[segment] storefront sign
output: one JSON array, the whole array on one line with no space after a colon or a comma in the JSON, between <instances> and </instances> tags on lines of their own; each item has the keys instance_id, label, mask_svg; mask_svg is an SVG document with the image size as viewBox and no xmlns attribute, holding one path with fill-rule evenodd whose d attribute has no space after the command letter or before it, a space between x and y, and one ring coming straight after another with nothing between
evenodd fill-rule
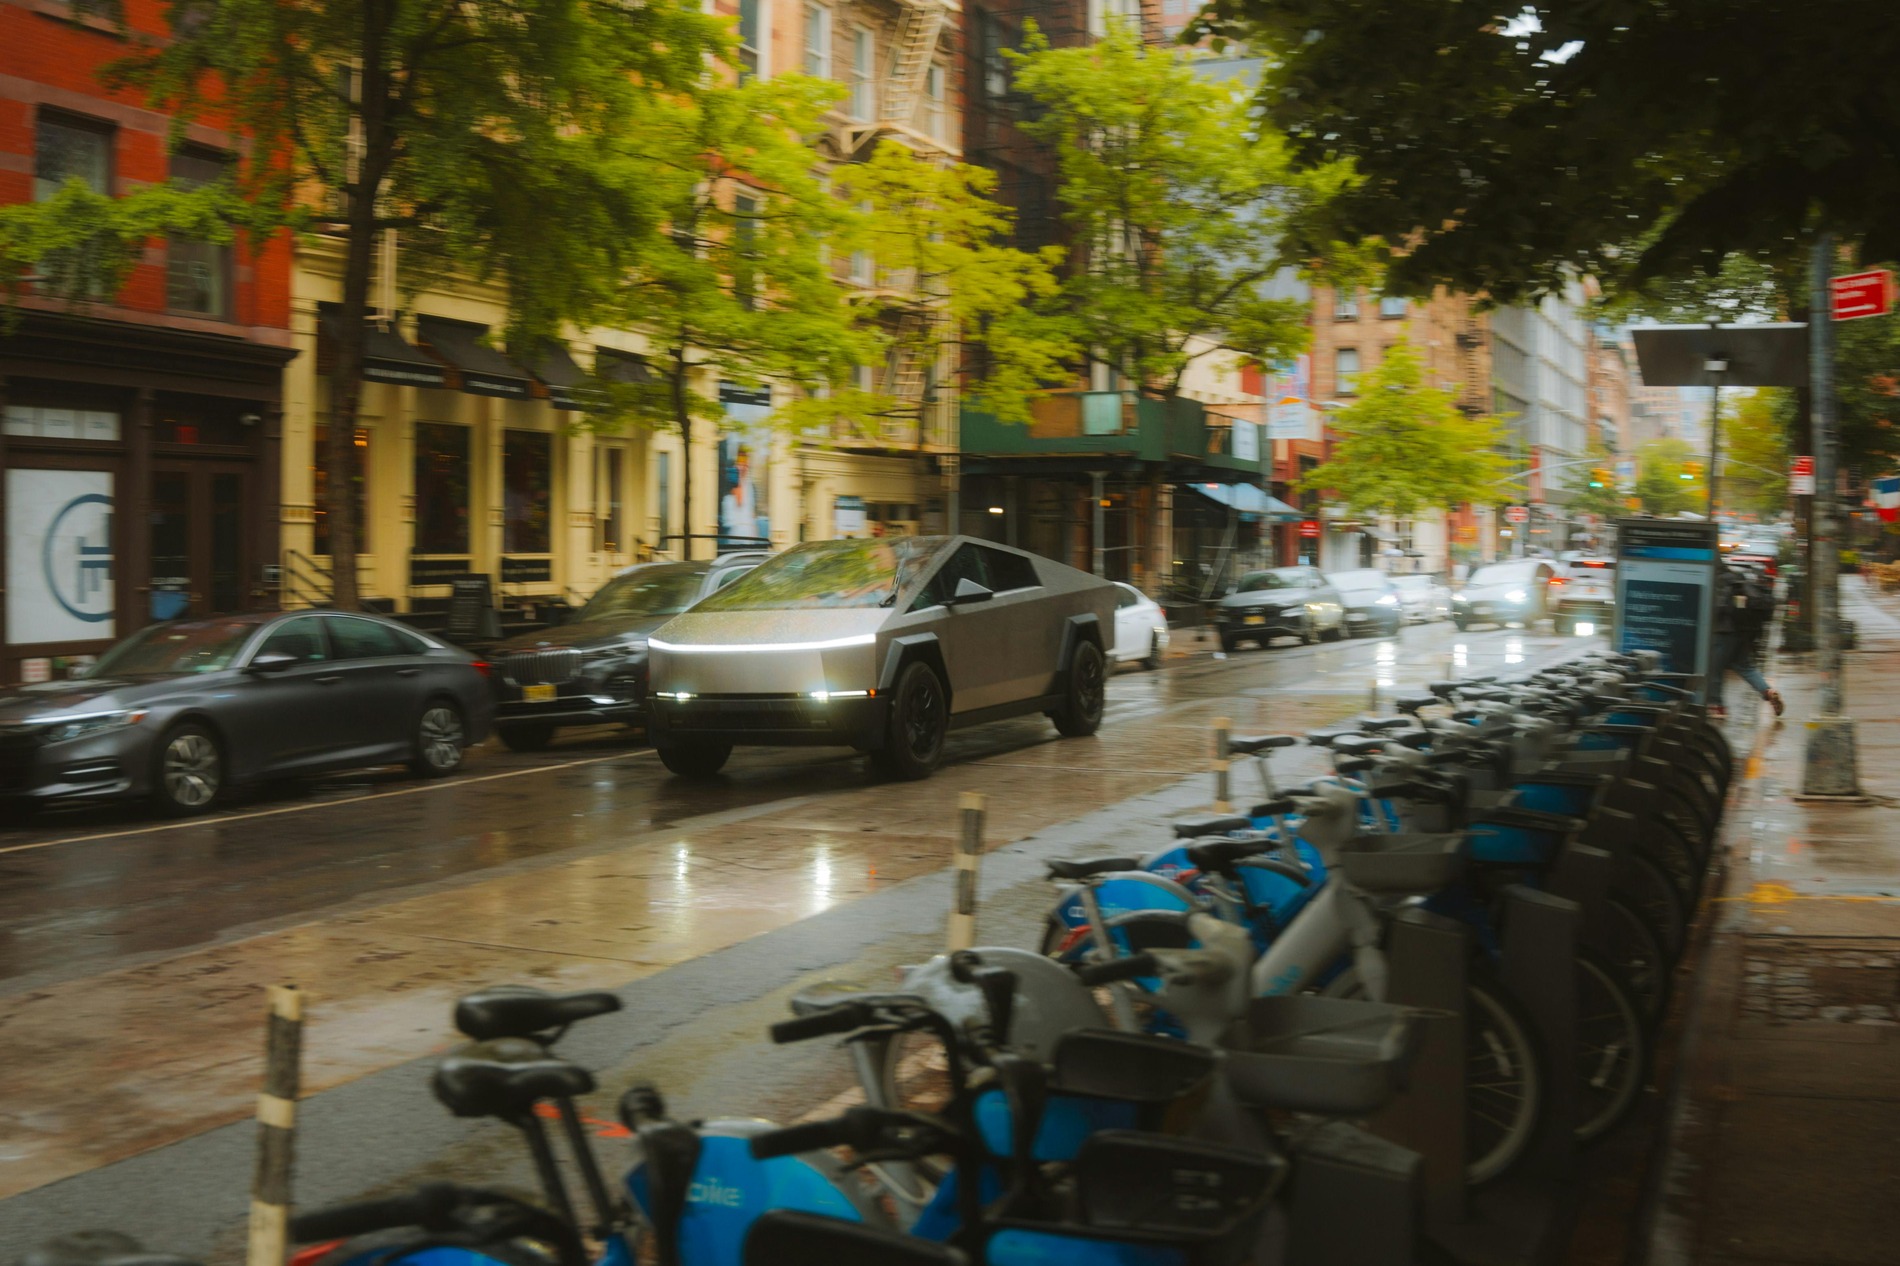
<instances>
[{"instance_id":1,"label":"storefront sign","mask_svg":"<svg viewBox=\"0 0 1900 1266\"><path fill-rule=\"evenodd\" d=\"M113 539L114 475L105 471L13 469L6 472L7 599L5 641L16 644L108 639L115 636L115 561Z\"/></svg>"},{"instance_id":2,"label":"storefront sign","mask_svg":"<svg viewBox=\"0 0 1900 1266\"><path fill-rule=\"evenodd\" d=\"M865 533L867 523L865 502L858 496L838 496L834 504L834 534L836 538L862 537Z\"/></svg>"},{"instance_id":3,"label":"storefront sign","mask_svg":"<svg viewBox=\"0 0 1900 1266\"><path fill-rule=\"evenodd\" d=\"M1718 551L1718 526L1713 522L1642 519L1623 519L1618 522L1618 552L1615 645L1619 651L1656 650L1662 655L1661 671L1699 674L1705 678L1698 697L1707 697L1707 678L1712 663L1714 590Z\"/></svg>"},{"instance_id":4,"label":"storefront sign","mask_svg":"<svg viewBox=\"0 0 1900 1266\"><path fill-rule=\"evenodd\" d=\"M545 557L533 558L503 556L500 561L500 579L503 584L541 583L551 582L551 560Z\"/></svg>"},{"instance_id":5,"label":"storefront sign","mask_svg":"<svg viewBox=\"0 0 1900 1266\"><path fill-rule=\"evenodd\" d=\"M410 564L410 585L415 586L449 584L469 574L469 563L467 558L439 557L411 557Z\"/></svg>"},{"instance_id":6,"label":"storefront sign","mask_svg":"<svg viewBox=\"0 0 1900 1266\"><path fill-rule=\"evenodd\" d=\"M1298 535L1304 539L1317 539L1322 535L1321 526L1317 520L1306 520L1299 524Z\"/></svg>"},{"instance_id":7,"label":"storefront sign","mask_svg":"<svg viewBox=\"0 0 1900 1266\"><path fill-rule=\"evenodd\" d=\"M1237 461L1258 462L1260 458L1259 435L1259 426L1255 423L1236 419L1232 424L1233 435L1232 454Z\"/></svg>"}]
</instances>

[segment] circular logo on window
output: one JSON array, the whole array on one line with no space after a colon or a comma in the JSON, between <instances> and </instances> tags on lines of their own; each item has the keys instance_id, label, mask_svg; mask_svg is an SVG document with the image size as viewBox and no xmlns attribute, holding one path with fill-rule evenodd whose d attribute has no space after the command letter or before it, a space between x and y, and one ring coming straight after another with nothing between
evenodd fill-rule
<instances>
[{"instance_id":1,"label":"circular logo on window","mask_svg":"<svg viewBox=\"0 0 1900 1266\"><path fill-rule=\"evenodd\" d=\"M112 498L102 494L86 494L69 501L53 517L45 535L42 551L43 571L47 586L58 605L75 618L92 624L112 619L115 603L112 534Z\"/></svg>"}]
</instances>

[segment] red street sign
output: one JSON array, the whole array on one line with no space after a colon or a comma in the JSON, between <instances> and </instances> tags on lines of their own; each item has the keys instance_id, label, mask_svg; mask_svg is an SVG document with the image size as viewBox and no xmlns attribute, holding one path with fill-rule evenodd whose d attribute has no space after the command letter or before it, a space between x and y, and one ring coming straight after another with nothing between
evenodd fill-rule
<instances>
[{"instance_id":1,"label":"red street sign","mask_svg":"<svg viewBox=\"0 0 1900 1266\"><path fill-rule=\"evenodd\" d=\"M1530 516L1527 508L1520 505L1513 505L1506 508L1506 519L1514 523L1526 523Z\"/></svg>"},{"instance_id":2,"label":"red street sign","mask_svg":"<svg viewBox=\"0 0 1900 1266\"><path fill-rule=\"evenodd\" d=\"M1885 315L1893 309L1895 296L1894 274L1887 270L1875 270L1831 278L1832 314L1835 320L1847 320Z\"/></svg>"},{"instance_id":3,"label":"red street sign","mask_svg":"<svg viewBox=\"0 0 1900 1266\"><path fill-rule=\"evenodd\" d=\"M1321 527L1318 521L1312 520L1305 520L1300 523L1298 533L1301 538L1312 539L1321 537Z\"/></svg>"},{"instance_id":4,"label":"red street sign","mask_svg":"<svg viewBox=\"0 0 1900 1266\"><path fill-rule=\"evenodd\" d=\"M1794 456L1791 462L1789 481L1789 494L1797 496L1814 496L1814 460L1812 456Z\"/></svg>"}]
</instances>

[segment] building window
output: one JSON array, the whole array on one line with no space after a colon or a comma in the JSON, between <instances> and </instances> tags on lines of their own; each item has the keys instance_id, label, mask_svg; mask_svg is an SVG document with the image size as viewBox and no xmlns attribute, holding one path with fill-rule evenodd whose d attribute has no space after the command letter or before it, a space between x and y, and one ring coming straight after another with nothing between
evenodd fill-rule
<instances>
[{"instance_id":1,"label":"building window","mask_svg":"<svg viewBox=\"0 0 1900 1266\"><path fill-rule=\"evenodd\" d=\"M1380 299L1379 308L1379 314L1382 319L1402 319L1407 315L1408 307L1407 299L1400 297L1384 296Z\"/></svg>"},{"instance_id":2,"label":"building window","mask_svg":"<svg viewBox=\"0 0 1900 1266\"><path fill-rule=\"evenodd\" d=\"M219 317L230 317L231 269L231 250L228 245L173 237L167 241L167 303L170 310ZM227 169L227 157L215 151L190 147L173 154L170 163L171 181L187 191L223 180Z\"/></svg>"},{"instance_id":3,"label":"building window","mask_svg":"<svg viewBox=\"0 0 1900 1266\"><path fill-rule=\"evenodd\" d=\"M503 552L509 554L544 554L550 552L552 436L547 433L510 430L504 432L504 521Z\"/></svg>"},{"instance_id":4,"label":"building window","mask_svg":"<svg viewBox=\"0 0 1900 1266\"><path fill-rule=\"evenodd\" d=\"M982 94L987 101L993 104L1000 104L1010 91L1009 65L1004 53L1008 43L1005 30L1000 21L991 13L985 11L980 17L979 28L982 46L980 85Z\"/></svg>"},{"instance_id":5,"label":"building window","mask_svg":"<svg viewBox=\"0 0 1900 1266\"><path fill-rule=\"evenodd\" d=\"M414 553L422 555L467 555L470 551L470 436L468 427L437 423L417 423L414 462L415 526Z\"/></svg>"},{"instance_id":6,"label":"building window","mask_svg":"<svg viewBox=\"0 0 1900 1266\"><path fill-rule=\"evenodd\" d=\"M109 194L112 181L113 128L108 124L76 116L62 115L42 111L37 120L34 201L49 201L69 180L77 179L94 193Z\"/></svg>"},{"instance_id":7,"label":"building window","mask_svg":"<svg viewBox=\"0 0 1900 1266\"><path fill-rule=\"evenodd\" d=\"M624 499L626 451L618 446L603 446L595 450L597 523L599 531L597 549L608 554L629 554L625 526L625 503Z\"/></svg>"},{"instance_id":8,"label":"building window","mask_svg":"<svg viewBox=\"0 0 1900 1266\"><path fill-rule=\"evenodd\" d=\"M1356 394L1356 382L1360 369L1360 355L1356 348L1339 348L1335 354L1335 396L1348 396Z\"/></svg>"},{"instance_id":9,"label":"building window","mask_svg":"<svg viewBox=\"0 0 1900 1266\"><path fill-rule=\"evenodd\" d=\"M314 526L314 553L323 556L332 555L328 501L329 468L327 423L319 422L313 429L312 475ZM371 552L366 490L370 435L367 430L358 428L350 452L350 476L353 488L356 551L360 554Z\"/></svg>"},{"instance_id":10,"label":"building window","mask_svg":"<svg viewBox=\"0 0 1900 1266\"><path fill-rule=\"evenodd\" d=\"M860 249L852 252L849 259L849 270L848 279L855 284L867 286L874 285L876 278L876 265L874 257L869 250ZM858 207L859 212L868 215L872 210L872 206L867 202Z\"/></svg>"},{"instance_id":11,"label":"building window","mask_svg":"<svg viewBox=\"0 0 1900 1266\"><path fill-rule=\"evenodd\" d=\"M850 109L852 118L865 122L875 121L876 115L875 50L874 33L869 29L861 26L853 28Z\"/></svg>"},{"instance_id":12,"label":"building window","mask_svg":"<svg viewBox=\"0 0 1900 1266\"><path fill-rule=\"evenodd\" d=\"M922 132L933 139L945 140L945 90L946 78L944 66L933 63L927 70L924 82Z\"/></svg>"},{"instance_id":13,"label":"building window","mask_svg":"<svg viewBox=\"0 0 1900 1266\"><path fill-rule=\"evenodd\" d=\"M1359 306L1355 295L1336 291L1334 306L1334 319L1342 321L1357 320L1359 315Z\"/></svg>"},{"instance_id":14,"label":"building window","mask_svg":"<svg viewBox=\"0 0 1900 1266\"><path fill-rule=\"evenodd\" d=\"M739 0L739 18L738 22L740 75L741 83L759 75L761 62L760 13L760 0Z\"/></svg>"},{"instance_id":15,"label":"building window","mask_svg":"<svg viewBox=\"0 0 1900 1266\"><path fill-rule=\"evenodd\" d=\"M824 79L832 76L831 35L831 10L825 5L807 4L805 10L805 42L803 68L808 76Z\"/></svg>"}]
</instances>

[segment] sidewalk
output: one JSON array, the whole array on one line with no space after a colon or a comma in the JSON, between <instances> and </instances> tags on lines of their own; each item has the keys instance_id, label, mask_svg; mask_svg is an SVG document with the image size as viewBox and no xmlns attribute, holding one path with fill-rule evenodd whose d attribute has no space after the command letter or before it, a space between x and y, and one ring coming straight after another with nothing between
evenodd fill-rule
<instances>
[{"instance_id":1,"label":"sidewalk","mask_svg":"<svg viewBox=\"0 0 1900 1266\"><path fill-rule=\"evenodd\" d=\"M1843 579L1843 614L1859 622L1860 649L1844 655L1846 711L1858 722L1859 774L1868 805L1799 803L1808 718L1818 711L1818 677L1808 656L1781 656L1770 677L1787 698L1787 718L1778 724L1737 679L1728 684L1738 771L1726 828L1726 875L1712 905L1710 941L1694 972L1683 1022L1683 1046L1660 1164L1654 1172L1646 1251L1631 1255L1649 1266L1849 1266L1900 1261L1900 759L1900 599L1873 595L1851 576Z\"/></svg>"}]
</instances>

